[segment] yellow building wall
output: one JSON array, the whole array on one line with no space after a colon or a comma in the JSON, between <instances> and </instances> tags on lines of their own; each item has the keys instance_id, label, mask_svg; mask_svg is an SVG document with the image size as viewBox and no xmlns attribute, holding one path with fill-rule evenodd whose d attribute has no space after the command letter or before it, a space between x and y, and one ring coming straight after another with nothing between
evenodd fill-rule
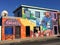
<instances>
[{"instance_id":1,"label":"yellow building wall","mask_svg":"<svg viewBox=\"0 0 60 45\"><path fill-rule=\"evenodd\" d=\"M21 22L24 26L30 26L30 30L34 31L33 30L33 27L37 25L36 24L32 22L26 18L27 19L20 18Z\"/></svg>"}]
</instances>

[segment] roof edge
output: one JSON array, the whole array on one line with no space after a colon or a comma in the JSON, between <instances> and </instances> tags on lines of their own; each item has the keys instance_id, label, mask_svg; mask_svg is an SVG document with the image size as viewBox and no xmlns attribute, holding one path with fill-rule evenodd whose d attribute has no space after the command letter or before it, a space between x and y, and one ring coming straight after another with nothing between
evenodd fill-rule
<instances>
[{"instance_id":1,"label":"roof edge","mask_svg":"<svg viewBox=\"0 0 60 45\"><path fill-rule=\"evenodd\" d=\"M41 9L46 10L55 11L59 12L59 10L53 9L45 8L33 6L23 5L21 5L21 6L14 10L13 13L19 9L19 8L24 7L32 8Z\"/></svg>"},{"instance_id":2,"label":"roof edge","mask_svg":"<svg viewBox=\"0 0 60 45\"><path fill-rule=\"evenodd\" d=\"M40 7L32 6L24 5L20 5L23 7L29 7L33 8L44 9L48 10L59 11L59 10L47 8Z\"/></svg>"}]
</instances>

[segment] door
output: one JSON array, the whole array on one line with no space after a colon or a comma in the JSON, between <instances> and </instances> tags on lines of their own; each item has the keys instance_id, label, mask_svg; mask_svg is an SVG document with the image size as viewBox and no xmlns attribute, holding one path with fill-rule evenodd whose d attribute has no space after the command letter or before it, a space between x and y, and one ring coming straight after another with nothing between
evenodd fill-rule
<instances>
[{"instance_id":1,"label":"door","mask_svg":"<svg viewBox=\"0 0 60 45\"><path fill-rule=\"evenodd\" d=\"M21 37L21 27L20 26L16 26L15 29L15 38L17 39Z\"/></svg>"},{"instance_id":2,"label":"door","mask_svg":"<svg viewBox=\"0 0 60 45\"><path fill-rule=\"evenodd\" d=\"M29 37L30 35L30 26L26 26L26 37Z\"/></svg>"},{"instance_id":3,"label":"door","mask_svg":"<svg viewBox=\"0 0 60 45\"><path fill-rule=\"evenodd\" d=\"M58 33L58 27L56 26L54 26L54 34L57 35Z\"/></svg>"}]
</instances>

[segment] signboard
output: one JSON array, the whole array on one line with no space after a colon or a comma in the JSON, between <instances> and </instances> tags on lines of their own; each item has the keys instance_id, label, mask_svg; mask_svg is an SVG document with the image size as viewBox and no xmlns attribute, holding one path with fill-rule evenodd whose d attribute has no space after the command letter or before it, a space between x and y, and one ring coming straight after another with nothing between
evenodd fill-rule
<instances>
[{"instance_id":1,"label":"signboard","mask_svg":"<svg viewBox=\"0 0 60 45\"><path fill-rule=\"evenodd\" d=\"M15 19L8 19L5 21L5 25L20 25L20 23Z\"/></svg>"}]
</instances>

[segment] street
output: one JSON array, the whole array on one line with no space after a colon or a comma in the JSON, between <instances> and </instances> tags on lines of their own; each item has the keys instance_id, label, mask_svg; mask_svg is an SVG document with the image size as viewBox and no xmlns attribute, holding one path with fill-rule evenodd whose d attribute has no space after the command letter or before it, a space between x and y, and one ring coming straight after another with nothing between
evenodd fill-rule
<instances>
[{"instance_id":1,"label":"street","mask_svg":"<svg viewBox=\"0 0 60 45\"><path fill-rule=\"evenodd\" d=\"M50 40L49 38L45 38L45 39L43 39L42 38L37 40L37 38L34 38L34 39L29 39L29 38L26 38L30 40L26 40L26 39L24 40L22 39L22 40L19 40L19 39L18 40L14 40L12 44L12 41L11 42L10 41L5 41L5 43L3 43L4 41L0 45L60 45L60 37L59 38L51 38ZM10 43L7 43L7 42L10 42ZM34 39L35 39L35 40ZM42 39L42 40L41 39ZM34 41L33 40L34 40ZM3 43L3 44L2 44Z\"/></svg>"},{"instance_id":2,"label":"street","mask_svg":"<svg viewBox=\"0 0 60 45\"><path fill-rule=\"evenodd\" d=\"M44 41L40 41L28 42L24 42L20 43L10 44L11 45L60 45L60 39L56 39L54 40L50 40Z\"/></svg>"}]
</instances>

